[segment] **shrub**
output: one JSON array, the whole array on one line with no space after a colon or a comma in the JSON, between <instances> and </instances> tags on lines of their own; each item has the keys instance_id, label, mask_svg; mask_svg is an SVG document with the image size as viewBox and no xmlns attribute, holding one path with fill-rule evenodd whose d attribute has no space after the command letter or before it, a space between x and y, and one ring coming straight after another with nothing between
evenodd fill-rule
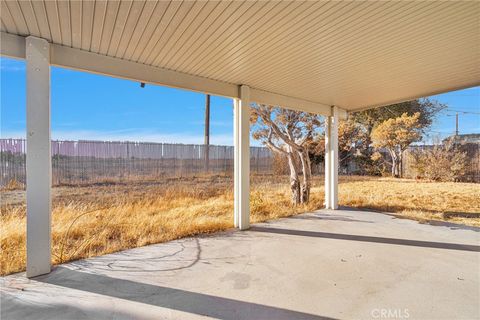
<instances>
[{"instance_id":1,"label":"shrub","mask_svg":"<svg viewBox=\"0 0 480 320\"><path fill-rule=\"evenodd\" d=\"M413 168L416 172L416 177L435 181L458 181L463 179L466 173L467 159L467 152L462 152L459 148L458 144L453 143L453 140L448 140L442 144L438 144L429 149L418 149L410 153L410 155L413 159Z\"/></svg>"}]
</instances>

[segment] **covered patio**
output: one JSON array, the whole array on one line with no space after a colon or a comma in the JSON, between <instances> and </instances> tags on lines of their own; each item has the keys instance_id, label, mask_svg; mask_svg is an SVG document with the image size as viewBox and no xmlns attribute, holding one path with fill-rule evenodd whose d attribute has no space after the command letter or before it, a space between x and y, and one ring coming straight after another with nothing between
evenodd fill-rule
<instances>
[{"instance_id":1,"label":"covered patio","mask_svg":"<svg viewBox=\"0 0 480 320\"><path fill-rule=\"evenodd\" d=\"M2 293L2 319L202 319L206 316L221 319L474 319L480 318L479 299L480 276L478 269L480 234L478 229L449 224L430 225L373 212L342 209L337 211L326 210L254 225L247 231L231 231L208 236L190 238L139 248L65 264L54 269L52 273L29 280L21 274L12 275L1 279Z\"/></svg>"},{"instance_id":2,"label":"covered patio","mask_svg":"<svg viewBox=\"0 0 480 320\"><path fill-rule=\"evenodd\" d=\"M167 86L233 98L235 143L234 226L245 231L176 241L68 264L57 268L54 273L29 281L18 275L5 278L7 303L1 309L8 317L52 318L54 311L74 317L155 318L159 316L181 318L205 315L222 318L333 318L370 317L373 309L409 305L417 317L451 318L455 317L478 318L478 230L440 229L369 212L329 211L338 209L338 122L350 112L391 104L480 84L479 2L376 2L212 1L1 1L1 55L25 60L27 84L27 278L45 275L51 272L51 219L50 66L58 66L151 84ZM250 103L260 103L320 114L326 117L325 206L329 210L249 228ZM418 299L419 292L431 298L428 303Z\"/></svg>"}]
</instances>

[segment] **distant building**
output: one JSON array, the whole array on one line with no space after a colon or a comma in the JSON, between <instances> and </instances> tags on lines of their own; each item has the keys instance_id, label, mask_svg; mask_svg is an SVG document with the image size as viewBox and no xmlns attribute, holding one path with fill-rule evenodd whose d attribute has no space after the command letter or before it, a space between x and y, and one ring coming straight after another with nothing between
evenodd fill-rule
<instances>
[{"instance_id":1,"label":"distant building","mask_svg":"<svg viewBox=\"0 0 480 320\"><path fill-rule=\"evenodd\" d=\"M479 144L480 144L480 133L475 133L471 134L467 134L453 135L443 140L444 143L446 140L453 139L455 143L464 144L472 143Z\"/></svg>"}]
</instances>

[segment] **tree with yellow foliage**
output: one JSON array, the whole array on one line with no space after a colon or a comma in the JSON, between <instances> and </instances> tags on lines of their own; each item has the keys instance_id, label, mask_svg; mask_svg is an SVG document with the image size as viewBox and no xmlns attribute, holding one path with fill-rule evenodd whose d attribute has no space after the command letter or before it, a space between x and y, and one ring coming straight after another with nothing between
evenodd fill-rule
<instances>
[{"instance_id":1,"label":"tree with yellow foliage","mask_svg":"<svg viewBox=\"0 0 480 320\"><path fill-rule=\"evenodd\" d=\"M391 172L393 177L401 177L401 172L400 167L404 152L413 142L421 141L421 132L422 126L420 122L420 113L417 112L411 116L405 113L398 117L389 119L381 123L372 130L371 136L373 148L385 148L391 156Z\"/></svg>"}]
</instances>

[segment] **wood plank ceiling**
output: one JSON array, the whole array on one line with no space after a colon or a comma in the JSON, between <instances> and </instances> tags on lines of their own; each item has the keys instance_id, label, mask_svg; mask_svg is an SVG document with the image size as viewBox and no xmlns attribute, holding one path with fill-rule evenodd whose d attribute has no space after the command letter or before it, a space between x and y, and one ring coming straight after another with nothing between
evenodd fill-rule
<instances>
[{"instance_id":1,"label":"wood plank ceiling","mask_svg":"<svg viewBox=\"0 0 480 320\"><path fill-rule=\"evenodd\" d=\"M341 2L311 1L45 1L22 1L2 0L0 12L2 31L23 36L32 35L44 38L54 43L128 60L236 84L246 84L259 89L352 110L386 104L426 95L480 84L480 1Z\"/></svg>"}]
</instances>

